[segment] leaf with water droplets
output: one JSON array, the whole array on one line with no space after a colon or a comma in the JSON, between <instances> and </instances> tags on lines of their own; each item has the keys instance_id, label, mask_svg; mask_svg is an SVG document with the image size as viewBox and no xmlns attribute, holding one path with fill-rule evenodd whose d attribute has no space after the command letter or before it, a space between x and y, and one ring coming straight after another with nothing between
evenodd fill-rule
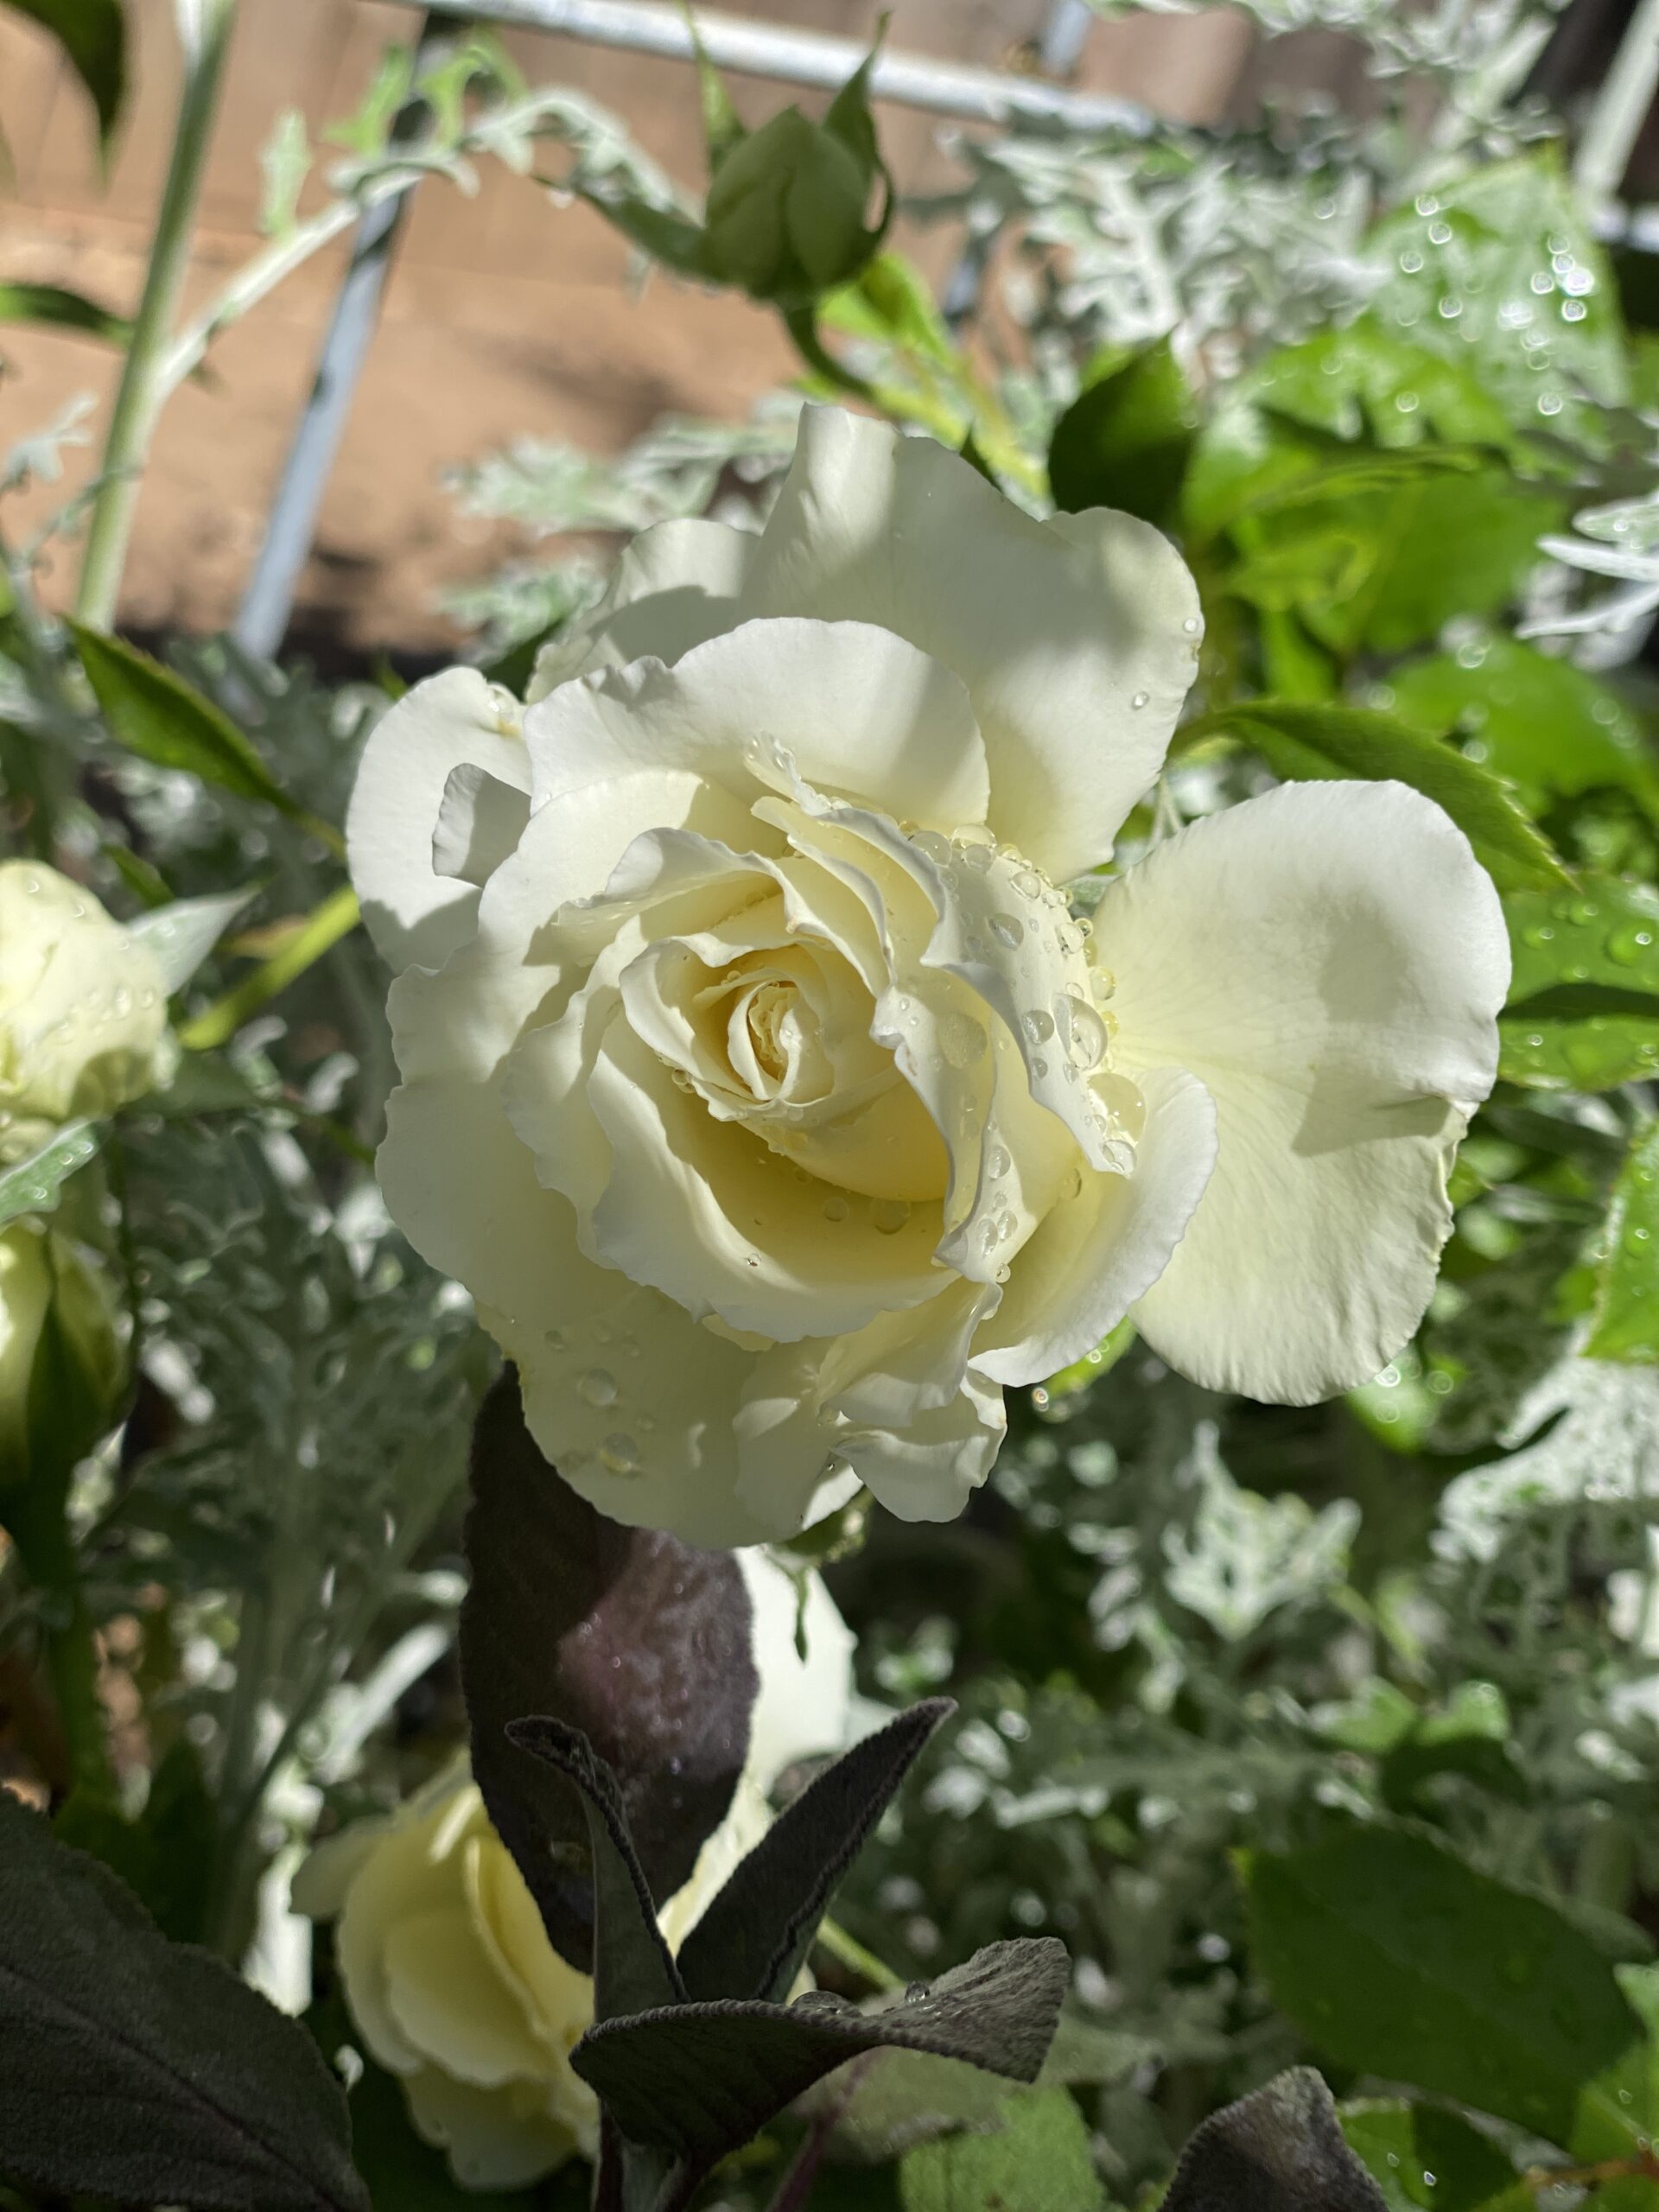
<instances>
[{"instance_id":1,"label":"leaf with water droplets","mask_svg":"<svg viewBox=\"0 0 1659 2212\"><path fill-rule=\"evenodd\" d=\"M48 1212L55 1210L67 1180L94 1157L103 1143L104 1131L100 1126L86 1120L65 1125L32 1154L0 1172L0 1227L25 1215Z\"/></svg>"},{"instance_id":2,"label":"leaf with water droplets","mask_svg":"<svg viewBox=\"0 0 1659 2212\"><path fill-rule=\"evenodd\" d=\"M1605 1233L1606 1248L1599 1267L1594 1332L1586 1348L1586 1356L1645 1365L1659 1364L1659 1121L1639 1131L1618 1179Z\"/></svg>"},{"instance_id":3,"label":"leaf with water droplets","mask_svg":"<svg viewBox=\"0 0 1659 2212\"><path fill-rule=\"evenodd\" d=\"M1344 2103L1338 2112L1343 2136L1377 2184L1390 2212L1471 2212L1516 2183L1515 2169L1495 2144L1453 2112L1402 2100L1365 2099Z\"/></svg>"},{"instance_id":4,"label":"leaf with water droplets","mask_svg":"<svg viewBox=\"0 0 1659 2212\"><path fill-rule=\"evenodd\" d=\"M1641 2024L1621 1992L1605 1948L1548 1900L1482 1876L1421 1831L1376 1822L1346 1826L1306 1850L1240 1855L1253 1960L1279 2005L1319 2051L1344 2064L1489 2112L1568 2147L1593 2084L1642 2039Z\"/></svg>"},{"instance_id":5,"label":"leaf with water droplets","mask_svg":"<svg viewBox=\"0 0 1659 2212\"><path fill-rule=\"evenodd\" d=\"M1659 890L1617 878L1585 876L1571 892L1510 893L1504 901L1514 965L1509 1005L1500 1021L1500 1073L1506 1080L1531 1088L1601 1091L1659 1072Z\"/></svg>"}]
</instances>

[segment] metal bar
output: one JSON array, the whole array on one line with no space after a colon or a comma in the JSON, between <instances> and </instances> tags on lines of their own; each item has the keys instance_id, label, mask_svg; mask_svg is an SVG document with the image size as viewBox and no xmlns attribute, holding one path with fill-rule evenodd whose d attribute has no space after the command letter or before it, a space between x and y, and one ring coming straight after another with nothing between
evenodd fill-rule
<instances>
[{"instance_id":1,"label":"metal bar","mask_svg":"<svg viewBox=\"0 0 1659 2212\"><path fill-rule=\"evenodd\" d=\"M1074 91L1040 80L884 49L874 63L869 85L873 97L964 120L1005 124L1019 120L1048 123L1083 133L1111 131L1143 138L1153 133L1155 118L1140 105L1109 94ZM572 36L593 44L688 61L695 59L695 38L685 15L668 0L428 0L433 11ZM696 11L696 33L711 62L723 70L824 89L838 89L863 61L867 48L857 41L784 28L710 10Z\"/></svg>"},{"instance_id":2,"label":"metal bar","mask_svg":"<svg viewBox=\"0 0 1659 2212\"><path fill-rule=\"evenodd\" d=\"M402 190L369 207L356 229L350 263L334 304L308 398L291 442L267 521L265 535L232 626L232 637L245 652L262 658L274 658L287 632L298 583L315 538L317 519L378 321L394 247L413 194ZM417 50L417 71L432 59L435 44L454 35L446 27L440 35L429 10Z\"/></svg>"}]
</instances>

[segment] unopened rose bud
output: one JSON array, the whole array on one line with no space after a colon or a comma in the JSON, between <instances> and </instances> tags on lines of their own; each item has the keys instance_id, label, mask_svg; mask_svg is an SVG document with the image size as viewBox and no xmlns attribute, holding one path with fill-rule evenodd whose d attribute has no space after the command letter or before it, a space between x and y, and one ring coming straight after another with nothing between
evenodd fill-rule
<instances>
[{"instance_id":1,"label":"unopened rose bud","mask_svg":"<svg viewBox=\"0 0 1659 2212\"><path fill-rule=\"evenodd\" d=\"M874 249L878 234L865 228L865 213L876 170L842 136L790 107L732 148L715 172L708 194L702 252L704 272L761 298L783 304L801 303L854 278Z\"/></svg>"},{"instance_id":2,"label":"unopened rose bud","mask_svg":"<svg viewBox=\"0 0 1659 2212\"><path fill-rule=\"evenodd\" d=\"M69 1237L42 1224L24 1219L0 1230L0 1490L22 1483L49 1460L54 1476L60 1475L97 1440L112 1420L124 1365L118 1313L107 1270Z\"/></svg>"},{"instance_id":3,"label":"unopened rose bud","mask_svg":"<svg viewBox=\"0 0 1659 2212\"><path fill-rule=\"evenodd\" d=\"M153 955L109 915L91 892L50 868L31 861L0 862L0 1164L25 1158L65 1122L111 1112L154 1086L167 1029L166 988Z\"/></svg>"}]
</instances>

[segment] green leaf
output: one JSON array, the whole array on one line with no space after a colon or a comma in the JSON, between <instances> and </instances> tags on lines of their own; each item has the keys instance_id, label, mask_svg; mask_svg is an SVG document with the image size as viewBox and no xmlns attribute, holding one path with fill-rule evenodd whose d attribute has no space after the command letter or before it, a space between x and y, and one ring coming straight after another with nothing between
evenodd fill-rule
<instances>
[{"instance_id":1,"label":"green leaf","mask_svg":"<svg viewBox=\"0 0 1659 2212\"><path fill-rule=\"evenodd\" d=\"M1409 1725L1380 1760L1379 1785L1385 1802L1397 1810L1409 1810L1430 1784L1444 1775L1455 1775L1511 1801L1524 1802L1529 1795L1522 1775L1507 1747L1511 1727L1507 1703L1496 1686L1481 1681L1460 1683L1441 1710L1419 1713L1411 1707Z\"/></svg>"},{"instance_id":2,"label":"green leaf","mask_svg":"<svg viewBox=\"0 0 1659 2212\"><path fill-rule=\"evenodd\" d=\"M1504 900L1514 968L1508 1009L1500 1020L1500 1074L1510 1082L1541 1089L1599 1090L1650 1076L1659 1068L1659 891L1618 879L1586 876L1572 893L1513 892Z\"/></svg>"},{"instance_id":3,"label":"green leaf","mask_svg":"<svg viewBox=\"0 0 1659 2212\"><path fill-rule=\"evenodd\" d=\"M1318 2049L1344 2064L1469 2104L1565 2145L1571 2138L1582 2091L1641 2038L1641 2024L1622 1994L1605 1953L1580 1928L1546 1902L1480 1875L1422 1834L1377 1825L1351 1827L1305 1851L1241 1857L1252 1955L1279 2005Z\"/></svg>"},{"instance_id":4,"label":"green leaf","mask_svg":"<svg viewBox=\"0 0 1659 2212\"><path fill-rule=\"evenodd\" d=\"M660 1533L622 1527L598 1513L549 1466L524 1426L516 1380L509 1370L486 1397L474 1433L466 1543L472 1582L461 1617L460 1653L471 1730L474 1772L493 1820L534 1895L556 1951L585 1971L592 1956L593 1904L585 1866L588 1827L575 1792L506 1739L510 1722L542 1714L578 1727L618 1780L632 1839L653 1897L665 1900L689 1879L702 1843L726 1816L747 1751L750 1713L759 1687L752 1651L752 1607L734 1557L694 1550Z\"/></svg>"},{"instance_id":5,"label":"green leaf","mask_svg":"<svg viewBox=\"0 0 1659 2212\"><path fill-rule=\"evenodd\" d=\"M168 1942L117 1878L95 1860L58 1844L45 1821L0 1790L0 2156L11 2179L57 2196L87 2196L128 2204L180 2204L219 2212L367 2212L368 2197L350 2161L346 2099L308 2036L206 1952Z\"/></svg>"},{"instance_id":6,"label":"green leaf","mask_svg":"<svg viewBox=\"0 0 1659 2212\"><path fill-rule=\"evenodd\" d=\"M1526 816L1504 783L1483 765L1467 759L1442 740L1376 710L1263 699L1220 709L1185 726L1177 741L1184 745L1221 734L1259 751L1276 775L1287 780L1356 778L1405 782L1437 803L1468 836L1478 856L1501 886L1562 885L1571 880L1548 842Z\"/></svg>"},{"instance_id":7,"label":"green leaf","mask_svg":"<svg viewBox=\"0 0 1659 2212\"><path fill-rule=\"evenodd\" d=\"M812 2083L860 2053L893 2046L955 2057L1022 2082L1036 2078L1052 2037L1069 1973L1064 1948L1054 1939L1019 1939L990 1946L925 1988L918 1984L887 2010L867 2013L827 1993L810 1992L791 2005L739 2001L687 2004L600 2024L575 2047L571 2061L631 2141L660 2148L698 2171L751 2137Z\"/></svg>"},{"instance_id":8,"label":"green leaf","mask_svg":"<svg viewBox=\"0 0 1659 2212\"><path fill-rule=\"evenodd\" d=\"M1390 2212L1467 2212L1516 2183L1515 2170L1493 2143L1457 2115L1436 2107L1415 2105L1399 2100L1364 2100L1345 2103L1338 2111L1344 2137L1377 2183Z\"/></svg>"},{"instance_id":9,"label":"green leaf","mask_svg":"<svg viewBox=\"0 0 1659 2212\"><path fill-rule=\"evenodd\" d=\"M41 24L57 38L91 97L99 118L99 135L106 150L118 118L126 88L126 51L125 26L120 0L8 0L14 9Z\"/></svg>"},{"instance_id":10,"label":"green leaf","mask_svg":"<svg viewBox=\"0 0 1659 2212\"><path fill-rule=\"evenodd\" d=\"M236 915L242 912L256 894L251 891L178 900L151 911L125 925L128 936L143 945L159 967L168 996L179 991L205 960Z\"/></svg>"},{"instance_id":11,"label":"green leaf","mask_svg":"<svg viewBox=\"0 0 1659 2212\"><path fill-rule=\"evenodd\" d=\"M1488 467L1459 475L1416 471L1413 480L1391 486L1357 486L1338 492L1328 476L1293 509L1284 505L1239 537L1246 556L1225 578L1229 589L1271 611L1295 608L1319 642L1344 658L1365 650L1392 654L1423 643L1452 619L1494 615L1514 601L1538 558L1537 540L1563 518L1564 503L1556 494L1518 486L1503 471Z\"/></svg>"},{"instance_id":12,"label":"green leaf","mask_svg":"<svg viewBox=\"0 0 1659 2212\"><path fill-rule=\"evenodd\" d=\"M1659 815L1659 771L1648 755L1640 720L1611 686L1571 663L1502 635L1490 635L1452 655L1435 655L1391 673L1392 709L1406 720L1438 733L1456 733L1470 753L1513 785L1523 804L1536 813L1554 801L1607 785L1633 791L1650 812Z\"/></svg>"},{"instance_id":13,"label":"green leaf","mask_svg":"<svg viewBox=\"0 0 1659 2212\"><path fill-rule=\"evenodd\" d=\"M994 2133L960 2134L918 2145L905 2157L899 2169L899 2196L904 2212L1094 2212L1107 2201L1091 2156L1088 2129L1071 2096L1062 2088L1018 2092L1002 2105L1003 2125Z\"/></svg>"},{"instance_id":14,"label":"green leaf","mask_svg":"<svg viewBox=\"0 0 1659 2212\"><path fill-rule=\"evenodd\" d=\"M1589 232L1583 207L1554 148L1471 169L1377 224L1370 241L1377 260L1389 273L1370 310L1379 321L1475 376L1516 427L1599 446L1606 442L1597 410L1626 406L1631 395L1617 290L1605 253Z\"/></svg>"},{"instance_id":15,"label":"green leaf","mask_svg":"<svg viewBox=\"0 0 1659 2212\"><path fill-rule=\"evenodd\" d=\"M961 375L965 365L924 276L911 261L890 250L876 255L853 282L823 296L817 304L820 322L849 336L880 343L944 372L952 382Z\"/></svg>"},{"instance_id":16,"label":"green leaf","mask_svg":"<svg viewBox=\"0 0 1659 2212\"><path fill-rule=\"evenodd\" d=\"M1236 383L1217 405L1199 434L1183 502L1187 527L1200 537L1211 537L1247 512L1266 511L1294 495L1320 497L1397 486L1438 469L1478 466L1479 448L1508 450L1515 442L1505 414L1465 365L1452 364L1366 315L1349 327L1278 351ZM1330 481L1332 470L1370 472Z\"/></svg>"},{"instance_id":17,"label":"green leaf","mask_svg":"<svg viewBox=\"0 0 1659 2212\"><path fill-rule=\"evenodd\" d=\"M196 691L174 672L119 639L70 624L82 664L113 741L157 766L188 772L240 798L270 805L291 815L300 811L276 782L248 739L214 703Z\"/></svg>"},{"instance_id":18,"label":"green leaf","mask_svg":"<svg viewBox=\"0 0 1659 2212\"><path fill-rule=\"evenodd\" d=\"M1163 2202L1163 2212L1382 2212L1382 2200L1369 2174L1345 2141L1328 2090L1318 2073L1300 2068L1281 2075L1255 2093L1211 2115L1191 2136Z\"/></svg>"},{"instance_id":19,"label":"green leaf","mask_svg":"<svg viewBox=\"0 0 1659 2212\"><path fill-rule=\"evenodd\" d=\"M0 281L0 321L35 324L83 334L124 348L131 335L131 321L108 310L79 293L55 285L16 281Z\"/></svg>"},{"instance_id":20,"label":"green leaf","mask_svg":"<svg viewBox=\"0 0 1659 2212\"><path fill-rule=\"evenodd\" d=\"M1586 1356L1645 1365L1659 1365L1659 1121L1638 1132L1617 1181L1605 1231L1606 1250L1599 1266L1594 1331L1585 1349Z\"/></svg>"},{"instance_id":21,"label":"green leaf","mask_svg":"<svg viewBox=\"0 0 1659 2212\"><path fill-rule=\"evenodd\" d=\"M1069 512L1102 506L1121 509L1160 526L1170 521L1177 509L1198 416L1189 386L1166 340L1163 340L1089 383L1056 424L1048 455L1050 486L1056 506Z\"/></svg>"},{"instance_id":22,"label":"green leaf","mask_svg":"<svg viewBox=\"0 0 1659 2212\"><path fill-rule=\"evenodd\" d=\"M868 2166L885 2164L938 2135L995 2127L1008 2102L1024 2094L963 2062L907 2050L887 2050L868 2056L853 2075L830 2075L798 2100L797 2111L810 2121L833 2126L833 2157ZM1107 2030L1064 2013L1037 2083L1039 2088L1113 2084L1160 2054L1159 2046L1148 2038L1128 2031Z\"/></svg>"},{"instance_id":23,"label":"green leaf","mask_svg":"<svg viewBox=\"0 0 1659 2212\"><path fill-rule=\"evenodd\" d=\"M24 1215L48 1212L55 1210L67 1180L94 1157L103 1144L104 1132L99 1126L86 1120L64 1125L30 1156L0 1171L0 1228Z\"/></svg>"},{"instance_id":24,"label":"green leaf","mask_svg":"<svg viewBox=\"0 0 1659 2212\"><path fill-rule=\"evenodd\" d=\"M728 94L723 79L707 55L693 16L688 10L687 22L690 29L698 76L700 103L708 169L711 178L727 156L748 133Z\"/></svg>"}]
</instances>

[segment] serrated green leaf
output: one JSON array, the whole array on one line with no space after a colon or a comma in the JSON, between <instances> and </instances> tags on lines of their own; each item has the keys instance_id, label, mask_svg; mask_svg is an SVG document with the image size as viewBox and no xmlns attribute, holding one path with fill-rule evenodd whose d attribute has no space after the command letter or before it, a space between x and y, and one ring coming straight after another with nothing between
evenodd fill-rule
<instances>
[{"instance_id":1,"label":"serrated green leaf","mask_svg":"<svg viewBox=\"0 0 1659 2212\"><path fill-rule=\"evenodd\" d=\"M1475 375L1516 428L1604 442L1597 410L1625 406L1631 395L1617 290L1605 253L1590 233L1585 210L1554 147L1474 168L1378 223L1369 243L1388 275L1370 308L1377 321Z\"/></svg>"},{"instance_id":2,"label":"serrated green leaf","mask_svg":"<svg viewBox=\"0 0 1659 2212\"><path fill-rule=\"evenodd\" d=\"M126 87L126 42L124 17L119 0L9 0L13 8L42 25L56 37L92 99L99 120L100 137L106 149L119 117Z\"/></svg>"},{"instance_id":3,"label":"serrated green leaf","mask_svg":"<svg viewBox=\"0 0 1659 2212\"><path fill-rule=\"evenodd\" d=\"M1570 880L1559 859L1501 779L1440 739L1376 710L1264 699L1223 709L1185 727L1178 741L1185 745L1217 736L1229 736L1259 751L1276 774L1287 780L1355 778L1403 781L1436 802L1468 836L1478 856L1502 886L1564 885Z\"/></svg>"},{"instance_id":4,"label":"serrated green leaf","mask_svg":"<svg viewBox=\"0 0 1659 2212\"><path fill-rule=\"evenodd\" d=\"M131 335L130 320L115 314L81 294L60 286L16 281L0 281L0 321L33 324L75 333L124 348Z\"/></svg>"},{"instance_id":5,"label":"serrated green leaf","mask_svg":"<svg viewBox=\"0 0 1659 2212\"><path fill-rule=\"evenodd\" d=\"M1509 1006L1500 1021L1500 1075L1510 1082L1541 1089L1599 1090L1652 1075L1659 1066L1659 890L1612 877L1584 877L1576 891L1549 893L1523 891L1509 893L1504 901L1514 965Z\"/></svg>"},{"instance_id":6,"label":"serrated green leaf","mask_svg":"<svg viewBox=\"0 0 1659 2212\"><path fill-rule=\"evenodd\" d=\"M249 741L222 710L168 669L118 638L70 624L80 659L113 741L155 766L188 772L240 798L268 804L290 815L298 811Z\"/></svg>"},{"instance_id":7,"label":"serrated green leaf","mask_svg":"<svg viewBox=\"0 0 1659 2212\"><path fill-rule=\"evenodd\" d=\"M1241 1863L1253 1958L1278 2004L1319 2050L1347 2065L1484 2110L1564 2145L1571 2139L1583 2093L1641 2039L1641 2023L1622 1994L1605 1952L1576 1924L1541 1899L1478 1874L1441 1846L1414 1830L1375 1824L1351 1827L1300 1853L1243 1854Z\"/></svg>"},{"instance_id":8,"label":"serrated green leaf","mask_svg":"<svg viewBox=\"0 0 1659 2212\"><path fill-rule=\"evenodd\" d=\"M60 1201L65 1183L99 1153L105 1135L101 1126L90 1121L79 1121L57 1129L47 1141L22 1160L0 1170L0 1227L25 1215L53 1211Z\"/></svg>"},{"instance_id":9,"label":"serrated green leaf","mask_svg":"<svg viewBox=\"0 0 1659 2212\"><path fill-rule=\"evenodd\" d=\"M1051 489L1056 506L1068 512L1101 506L1120 509L1160 526L1169 522L1176 512L1198 417L1192 395L1166 339L1089 382L1055 425L1047 460Z\"/></svg>"},{"instance_id":10,"label":"serrated green leaf","mask_svg":"<svg viewBox=\"0 0 1659 2212\"><path fill-rule=\"evenodd\" d=\"M956 2135L920 2145L906 2154L899 2166L899 2196L904 2212L1096 2212L1107 2200L1091 2157L1088 2127L1070 2094L1058 2088L1017 2092L1002 2106L1003 2125L994 2133Z\"/></svg>"},{"instance_id":11,"label":"serrated green leaf","mask_svg":"<svg viewBox=\"0 0 1659 2212\"><path fill-rule=\"evenodd\" d=\"M0 1790L0 2156L11 2179L56 2196L86 2196L130 2204L183 2204L205 2212L368 2212L368 2197L350 2162L345 2097L309 2037L205 1951L168 1942L121 1883L97 1861L56 1843L45 1820Z\"/></svg>"},{"instance_id":12,"label":"serrated green leaf","mask_svg":"<svg viewBox=\"0 0 1659 2212\"><path fill-rule=\"evenodd\" d=\"M1636 1137L1616 1184L1605 1230L1606 1250L1599 1265L1593 1334L1585 1347L1586 1356L1643 1365L1659 1365L1659 1122L1651 1122Z\"/></svg>"},{"instance_id":13,"label":"serrated green leaf","mask_svg":"<svg viewBox=\"0 0 1659 2212\"><path fill-rule=\"evenodd\" d=\"M1557 800L1605 785L1631 791L1650 811L1659 811L1659 771L1647 747L1639 718L1610 685L1571 663L1502 635L1491 635L1454 654L1435 655L1391 673L1392 711L1432 732L1459 734L1484 763L1514 785L1522 802L1535 811Z\"/></svg>"}]
</instances>

